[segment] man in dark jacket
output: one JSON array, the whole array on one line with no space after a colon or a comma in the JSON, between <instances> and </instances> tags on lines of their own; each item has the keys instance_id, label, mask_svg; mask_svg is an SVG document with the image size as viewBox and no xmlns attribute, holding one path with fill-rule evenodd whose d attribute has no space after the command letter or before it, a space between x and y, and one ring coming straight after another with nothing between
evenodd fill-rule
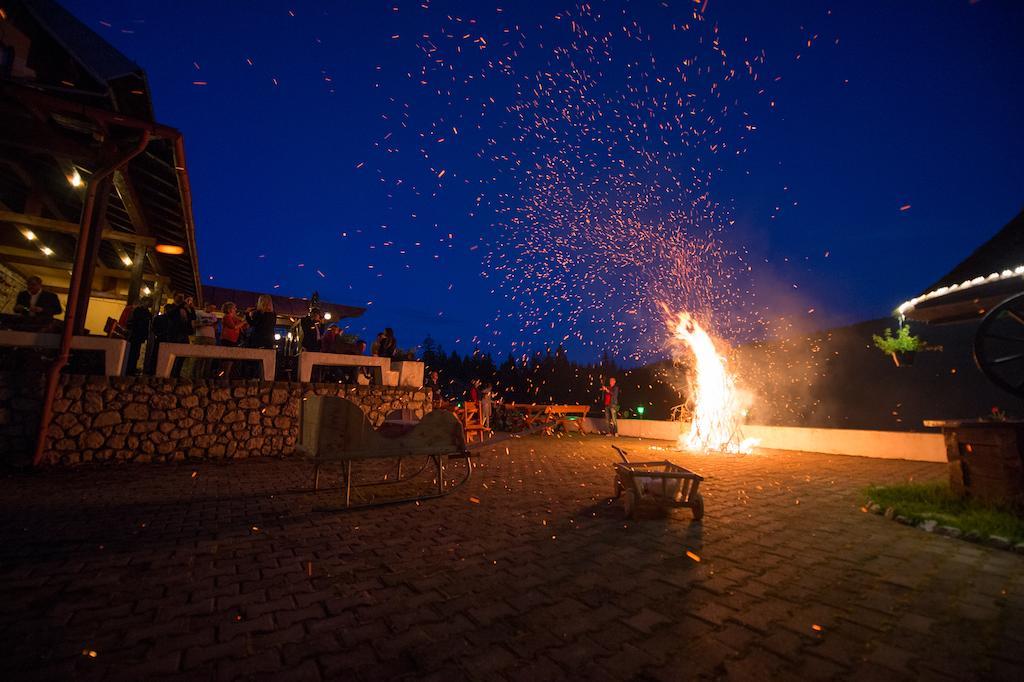
<instances>
[{"instance_id":1,"label":"man in dark jacket","mask_svg":"<svg viewBox=\"0 0 1024 682\"><path fill-rule=\"evenodd\" d=\"M322 320L322 312L317 308L312 308L309 314L301 319L300 323L302 334L302 338L301 343L303 350L313 352L320 352L322 332L321 326Z\"/></svg>"},{"instance_id":2,"label":"man in dark jacket","mask_svg":"<svg viewBox=\"0 0 1024 682\"><path fill-rule=\"evenodd\" d=\"M150 311L151 299L143 298L134 307L127 323L129 347L128 352L126 373L131 376L138 373L138 361L142 344L148 341L152 319L152 315Z\"/></svg>"},{"instance_id":3,"label":"man in dark jacket","mask_svg":"<svg viewBox=\"0 0 1024 682\"><path fill-rule=\"evenodd\" d=\"M18 293L14 309L15 313L34 318L41 322L50 320L62 312L62 307L56 294L43 290L42 281L38 276L32 276L27 279L27 289Z\"/></svg>"}]
</instances>

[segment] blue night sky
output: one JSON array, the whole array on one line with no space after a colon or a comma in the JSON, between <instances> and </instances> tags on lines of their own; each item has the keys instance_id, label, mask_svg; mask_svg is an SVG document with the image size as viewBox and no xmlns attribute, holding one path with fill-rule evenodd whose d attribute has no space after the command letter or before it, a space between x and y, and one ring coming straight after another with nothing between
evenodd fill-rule
<instances>
[{"instance_id":1,"label":"blue night sky","mask_svg":"<svg viewBox=\"0 0 1024 682\"><path fill-rule=\"evenodd\" d=\"M501 285L488 254L513 252L507 209L518 204L522 177L494 157L528 157L513 133L516 83L552 68L552 49L574 46L569 22L580 13L571 2L490 3L484 2L156 2L144 0L64 0L69 10L147 70L158 120L185 133L203 280L217 285L305 296L317 288L324 300L371 307L351 328L364 336L393 325L402 347L418 343L429 333L448 348L505 351L566 339L573 357L594 357L606 344L606 320L557 313L563 299L516 301L506 297L532 269L515 273ZM715 159L710 191L732 218L715 231L721 248L742 253L742 297L756 302L758 327L722 323L742 335L824 327L880 316L934 282L1024 207L1024 3L1013 0L909 0L898 2L769 2L710 0L703 5L703 31L717 25L719 45L739 64L758 53L757 80L732 81L730 118L722 137L744 153ZM613 92L629 64L708 56L709 43L690 44L695 32L668 31L696 11L691 0L592 3L616 25L645 27L645 39L616 39L613 55L594 76ZM516 305L553 309L543 333L523 332ZM608 121L621 111L643 112L643 94L627 89L601 112ZM530 154L571 155L550 135L530 147ZM742 136L735 111L743 111L755 129ZM689 163L678 162L673 173L688 183ZM612 291L618 286L613 270L601 280ZM503 73L499 55L516 53ZM657 324L633 333L658 336ZM628 358L632 351L618 344L615 353ZM625 234L617 248L633 248Z\"/></svg>"}]
</instances>

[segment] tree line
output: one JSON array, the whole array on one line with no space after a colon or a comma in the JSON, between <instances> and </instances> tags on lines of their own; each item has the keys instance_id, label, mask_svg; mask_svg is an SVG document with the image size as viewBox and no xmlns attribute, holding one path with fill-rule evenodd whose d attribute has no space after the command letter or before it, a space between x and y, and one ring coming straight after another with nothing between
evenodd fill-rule
<instances>
[{"instance_id":1,"label":"tree line","mask_svg":"<svg viewBox=\"0 0 1024 682\"><path fill-rule=\"evenodd\" d=\"M561 346L517 357L510 353L498 364L490 354L477 349L462 356L456 351L448 352L429 335L422 344L421 358L428 372L437 371L443 395L450 400L464 399L470 381L477 377L484 385L491 384L497 398L505 402L599 405L601 400L600 386L614 375L620 387L620 407L625 416L640 416L653 419L668 419L673 406L683 403L685 386L685 368L669 361L663 361L635 368L621 368L604 352L600 361L582 364L569 359L566 349Z\"/></svg>"}]
</instances>

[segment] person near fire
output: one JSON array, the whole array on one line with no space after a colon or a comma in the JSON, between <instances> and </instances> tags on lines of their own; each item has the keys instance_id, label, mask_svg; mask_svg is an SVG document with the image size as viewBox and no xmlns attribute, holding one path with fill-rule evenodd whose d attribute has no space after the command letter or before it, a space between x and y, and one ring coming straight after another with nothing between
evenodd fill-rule
<instances>
[{"instance_id":1,"label":"person near fire","mask_svg":"<svg viewBox=\"0 0 1024 682\"><path fill-rule=\"evenodd\" d=\"M617 436L617 416L619 401L619 389L616 383L616 379L612 376L608 381L608 385L602 385L601 390L603 394L603 403L605 415L608 425L609 430L608 435Z\"/></svg>"}]
</instances>

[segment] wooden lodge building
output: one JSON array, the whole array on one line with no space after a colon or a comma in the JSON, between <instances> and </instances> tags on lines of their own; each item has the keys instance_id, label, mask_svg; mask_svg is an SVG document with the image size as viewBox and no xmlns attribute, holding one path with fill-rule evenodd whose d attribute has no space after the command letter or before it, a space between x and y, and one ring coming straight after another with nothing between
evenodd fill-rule
<instances>
[{"instance_id":1,"label":"wooden lodge building","mask_svg":"<svg viewBox=\"0 0 1024 682\"><path fill-rule=\"evenodd\" d=\"M177 292L219 305L231 299L243 309L254 304L258 293L201 285L190 186L182 133L156 121L146 72L52 0L20 0L3 4L0 30L0 314L11 312L17 294L31 275L41 277L45 289L57 294L65 311L80 228L89 219L99 228L87 247L75 333L101 334L109 317L117 319L126 305L150 295L155 307ZM282 329L309 309L304 299L273 295ZM363 308L326 303L334 320L362 315ZM96 188L89 215L84 214L90 186ZM117 168L97 182L90 182L112 165Z\"/></svg>"},{"instance_id":2,"label":"wooden lodge building","mask_svg":"<svg viewBox=\"0 0 1024 682\"><path fill-rule=\"evenodd\" d=\"M52 0L0 0L0 464L78 463L96 461L170 461L292 454L297 444L301 402L309 395L339 395L357 403L375 426L396 410L409 410L419 417L431 409L430 391L423 390L423 363L349 354L347 348L300 352L294 324L309 311L310 300L272 294L276 317L274 348L233 347L165 340L148 350L156 376L128 376L139 346L106 333L111 321L147 297L155 310L178 293L192 297L195 304L235 302L241 310L254 305L260 293L202 285L184 141L180 131L156 121L146 72ZM16 315L16 299L36 277L61 302L62 314ZM363 308L319 302L332 322L363 314ZM328 376L351 378L326 383L313 367L343 366ZM222 371L244 362L257 369L254 374ZM177 376L176 367L187 367L187 376Z\"/></svg>"}]
</instances>

